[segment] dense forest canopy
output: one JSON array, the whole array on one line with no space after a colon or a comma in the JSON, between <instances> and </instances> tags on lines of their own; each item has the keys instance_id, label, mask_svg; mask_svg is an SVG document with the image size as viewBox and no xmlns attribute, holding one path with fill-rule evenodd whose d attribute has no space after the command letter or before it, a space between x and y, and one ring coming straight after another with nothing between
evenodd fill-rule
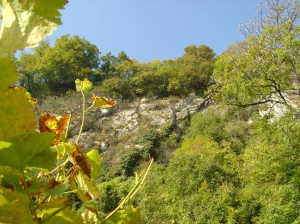
<instances>
[{"instance_id":1,"label":"dense forest canopy","mask_svg":"<svg viewBox=\"0 0 300 224\"><path fill-rule=\"evenodd\" d=\"M193 45L185 48L185 52L183 56L174 60L162 61L154 60L150 63L141 63L134 59L128 57L123 50L116 57L110 53L100 56L100 52L98 48L83 38L76 36L65 35L57 39L52 48L47 40L44 41L30 53L25 52L21 53L20 58L15 60L20 76L20 85L26 88L35 96L40 94L49 95L63 95L69 90L74 90L74 85L73 83L76 78L82 78L86 77L102 86L104 94L115 97L120 97L123 99L132 99L139 96L153 95L159 97L163 97L171 95L183 95L193 91L199 93L203 93L209 85L215 59L215 54L212 49L204 45L197 46Z\"/></svg>"}]
</instances>

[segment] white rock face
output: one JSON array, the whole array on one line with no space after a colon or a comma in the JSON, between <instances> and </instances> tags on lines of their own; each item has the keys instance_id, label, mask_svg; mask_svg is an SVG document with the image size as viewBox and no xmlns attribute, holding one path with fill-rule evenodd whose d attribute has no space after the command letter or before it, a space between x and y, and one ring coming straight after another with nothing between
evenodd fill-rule
<instances>
[{"instance_id":1,"label":"white rock face","mask_svg":"<svg viewBox=\"0 0 300 224\"><path fill-rule=\"evenodd\" d=\"M134 102L130 103L131 107L124 109L119 109L115 108L111 109L102 109L93 111L86 120L90 120L92 124L91 130L87 130L88 136L92 136L86 144L82 144L82 147L89 145L89 147L101 149L101 152L109 151L111 145L116 146L120 140L120 142L124 143L123 149L125 150L131 147L139 147L131 137L136 135L139 131L145 134L145 128L153 128L158 130L163 126L170 122L177 122L182 119L186 118L203 109L203 107L207 107L207 100L198 97L194 95L190 95L184 98L172 98L151 100L146 98L143 98ZM82 132L81 139L87 138L86 133ZM75 135L70 139L74 141L78 137Z\"/></svg>"},{"instance_id":2,"label":"white rock face","mask_svg":"<svg viewBox=\"0 0 300 224\"><path fill-rule=\"evenodd\" d=\"M203 105L206 101L202 98L198 98L194 94L182 99L172 100L168 99L164 99L152 101L148 99L144 98L137 102L133 104L132 108L117 112L112 117L112 127L117 130L117 135L120 136L132 132L137 131L139 125L139 121L141 117L143 117L151 121L152 126L156 127L165 125L167 123L179 119L184 119L198 111Z\"/></svg>"}]
</instances>

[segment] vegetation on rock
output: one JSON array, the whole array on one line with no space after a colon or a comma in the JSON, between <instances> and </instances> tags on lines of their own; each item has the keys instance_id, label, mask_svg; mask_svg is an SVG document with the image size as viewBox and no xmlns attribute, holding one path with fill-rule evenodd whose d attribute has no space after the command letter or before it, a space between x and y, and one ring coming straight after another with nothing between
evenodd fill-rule
<instances>
[{"instance_id":1,"label":"vegetation on rock","mask_svg":"<svg viewBox=\"0 0 300 224\"><path fill-rule=\"evenodd\" d=\"M59 58L58 67L52 69L59 77L55 91L43 93L44 97L38 104L43 111L57 110L59 114L73 113L72 119L66 115L60 118L45 113L42 117L43 124L55 134L35 132L35 119L31 110L34 100L25 96L25 90L20 87L10 88L18 79L11 57L6 58L7 52L18 49L0 32L2 40L8 42L0 60L2 66L0 88L1 93L0 164L0 222L22 223L19 217L11 216L17 206L24 222L29 223L40 222L50 215L53 222L73 222L82 218L77 214L83 214L87 224L103 219L109 223L158 223L300 223L300 199L299 88L300 6L298 0L264 0L258 7L258 16L242 24L240 29L246 40L229 47L223 54L216 57L212 49L203 45L186 47L184 55L178 59L161 61L155 60L149 63L141 63L121 52L116 56L109 54L99 57L99 50L87 41L78 37L64 36L56 41L69 52ZM52 47L43 41L33 52L24 54L14 61L18 67L20 83L38 95L42 93L40 87L49 84L38 77L47 73L34 66L43 62L53 64L57 44ZM93 52L88 60L74 61L72 65L64 62L74 54L75 42L79 52L86 47ZM66 120L70 120L69 140L78 143L63 143L62 138ZM97 95L104 95L119 101L114 108L94 109L88 105L112 108L115 103ZM78 79L75 86L60 82L65 74L67 79ZM94 82L94 95L84 92L92 86L86 76ZM52 169L55 161L60 162L57 167L65 167L67 172ZM62 179L53 179L48 174L59 171ZM78 94L82 94L84 102L78 107ZM101 170L99 174L92 171L100 168L98 156L101 156ZM61 195L70 188L73 192L67 197ZM38 54L38 50L49 52L47 57ZM105 219L115 209L115 215L109 220ZM89 139L83 145L80 151L82 137ZM38 201L46 194L47 203ZM148 174L147 180L136 173ZM53 120L61 128L52 128ZM69 185L62 182L72 176ZM26 45L30 46L42 40L38 35L38 41ZM149 162L149 154L156 159ZM3 7L7 7L8 2L2 1ZM51 22L60 23L55 18ZM199 96L207 98L199 101ZM43 176L35 175L42 171ZM123 206L130 200L129 206ZM68 107L63 105L68 100ZM50 25L49 32L54 28Z\"/></svg>"}]
</instances>

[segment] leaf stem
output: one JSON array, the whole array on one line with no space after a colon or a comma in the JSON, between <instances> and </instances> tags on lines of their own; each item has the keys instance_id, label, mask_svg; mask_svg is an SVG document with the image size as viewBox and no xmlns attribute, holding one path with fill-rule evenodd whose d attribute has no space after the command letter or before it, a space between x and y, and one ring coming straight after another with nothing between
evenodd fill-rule
<instances>
[{"instance_id":1,"label":"leaf stem","mask_svg":"<svg viewBox=\"0 0 300 224\"><path fill-rule=\"evenodd\" d=\"M46 217L46 218L39 221L39 223L43 223L49 219L54 216L58 213L63 210L69 206L67 203L64 207L58 209L51 214Z\"/></svg>"},{"instance_id":2,"label":"leaf stem","mask_svg":"<svg viewBox=\"0 0 300 224\"><path fill-rule=\"evenodd\" d=\"M83 130L85 117L85 100L86 102L85 96L83 91L81 90L83 102L82 107L82 122L79 132L77 139L75 143L78 144L80 136Z\"/></svg>"}]
</instances>

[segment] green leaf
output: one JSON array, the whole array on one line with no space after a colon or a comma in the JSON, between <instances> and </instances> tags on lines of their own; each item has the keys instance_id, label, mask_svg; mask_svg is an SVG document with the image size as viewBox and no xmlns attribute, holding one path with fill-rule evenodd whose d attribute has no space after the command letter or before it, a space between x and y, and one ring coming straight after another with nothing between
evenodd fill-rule
<instances>
[{"instance_id":1,"label":"green leaf","mask_svg":"<svg viewBox=\"0 0 300 224\"><path fill-rule=\"evenodd\" d=\"M86 221L83 223L89 224L100 223L97 214L94 213L89 210L86 209L84 213L81 213L81 217Z\"/></svg>"},{"instance_id":2,"label":"green leaf","mask_svg":"<svg viewBox=\"0 0 300 224\"><path fill-rule=\"evenodd\" d=\"M86 78L85 78L83 82L82 83L82 91L85 92L89 92L90 88L91 89L93 85L93 83Z\"/></svg>"},{"instance_id":3,"label":"green leaf","mask_svg":"<svg viewBox=\"0 0 300 224\"><path fill-rule=\"evenodd\" d=\"M49 219L44 222L47 224L54 224L61 223L65 224L69 223L76 224L82 224L83 222L82 218L80 217L76 211L72 211L70 206L68 206L63 209L61 208L54 208L44 209L43 212L43 219L46 219L47 217L51 216ZM50 215L59 211L58 213L53 216Z\"/></svg>"},{"instance_id":4,"label":"green leaf","mask_svg":"<svg viewBox=\"0 0 300 224\"><path fill-rule=\"evenodd\" d=\"M53 208L57 209L65 207L65 206L70 204L69 200L67 196L63 197L59 198L61 197L59 197L51 199L49 202L47 202L39 204L39 210L41 211L49 209L53 209Z\"/></svg>"},{"instance_id":5,"label":"green leaf","mask_svg":"<svg viewBox=\"0 0 300 224\"><path fill-rule=\"evenodd\" d=\"M86 202L90 200L96 199L100 196L99 191L95 184L91 181L89 179L86 175L81 172L78 172L74 179L75 179L76 183L73 181L70 182L70 187L73 191L74 190L78 197L82 202Z\"/></svg>"},{"instance_id":6,"label":"green leaf","mask_svg":"<svg viewBox=\"0 0 300 224\"><path fill-rule=\"evenodd\" d=\"M34 113L32 111L32 106L29 102L26 96L26 90L20 87L10 88L6 88L6 91L1 91L1 81L0 83L0 100L1 104L0 109L0 140L6 140L11 137L22 133L27 132L34 131L35 129L36 122ZM5 73L0 72L1 75L0 80L2 80L2 76L9 76L9 73L12 68L4 66L7 70ZM0 58L0 67L6 63Z\"/></svg>"},{"instance_id":7,"label":"green leaf","mask_svg":"<svg viewBox=\"0 0 300 224\"><path fill-rule=\"evenodd\" d=\"M29 208L29 200L27 195L19 193L20 192L9 190L11 189L2 189L2 193L0 189L0 223L12 223L29 224L34 223L31 216L31 212ZM18 215L14 215L12 214L16 214L16 211Z\"/></svg>"},{"instance_id":8,"label":"green leaf","mask_svg":"<svg viewBox=\"0 0 300 224\"><path fill-rule=\"evenodd\" d=\"M8 58L0 58L0 68L1 66L0 75L0 91L5 91L7 90L9 86L13 87L16 81L17 81L17 77L18 75L16 71L16 67L12 60Z\"/></svg>"},{"instance_id":9,"label":"green leaf","mask_svg":"<svg viewBox=\"0 0 300 224\"><path fill-rule=\"evenodd\" d=\"M69 188L67 184L61 184L59 185L52 190L51 193L53 195L59 195L68 190Z\"/></svg>"},{"instance_id":10,"label":"green leaf","mask_svg":"<svg viewBox=\"0 0 300 224\"><path fill-rule=\"evenodd\" d=\"M18 170L22 172L26 168L30 167L45 171L52 168L56 160L56 151L50 150L51 140L53 137L53 133L46 133L28 132L30 133L25 133L12 138L7 141L0 141L0 166L9 166Z\"/></svg>"},{"instance_id":11,"label":"green leaf","mask_svg":"<svg viewBox=\"0 0 300 224\"><path fill-rule=\"evenodd\" d=\"M75 81L76 87L76 91L80 91L79 92L82 90L84 92L89 92L90 88L91 89L93 85L93 83L86 78L82 81L81 80L77 78Z\"/></svg>"},{"instance_id":12,"label":"green leaf","mask_svg":"<svg viewBox=\"0 0 300 224\"><path fill-rule=\"evenodd\" d=\"M2 21L0 31L0 55L3 55L9 52L14 52L18 49L21 50L27 47L35 47L39 42L43 40L44 36L49 35L55 30L57 25L61 24L60 15L59 9L63 9L66 2L66 0L43 1L35 0L29 0L25 1L13 0L1 0L3 21Z\"/></svg>"},{"instance_id":13,"label":"green leaf","mask_svg":"<svg viewBox=\"0 0 300 224\"><path fill-rule=\"evenodd\" d=\"M17 191L22 193L26 193L25 192L21 187L19 183L19 179L18 176L20 173L20 171L11 167L7 166L0 166L0 185L3 187L9 188Z\"/></svg>"},{"instance_id":14,"label":"green leaf","mask_svg":"<svg viewBox=\"0 0 300 224\"><path fill-rule=\"evenodd\" d=\"M57 159L62 159L64 156L66 152L66 145L65 147L66 143L64 142L62 142L56 145L50 147L57 152Z\"/></svg>"},{"instance_id":15,"label":"green leaf","mask_svg":"<svg viewBox=\"0 0 300 224\"><path fill-rule=\"evenodd\" d=\"M56 224L57 223L83 223L83 219L79 216L77 212L71 210L70 202L67 196L63 197L56 197L49 201L51 202L46 202L39 205L39 210L37 210L37 215L39 216L43 216L43 219L47 219L49 216L49 218L45 223L49 224L52 223ZM59 211L58 213L51 217L50 216L56 212Z\"/></svg>"},{"instance_id":16,"label":"green leaf","mask_svg":"<svg viewBox=\"0 0 300 224\"><path fill-rule=\"evenodd\" d=\"M82 81L81 80L77 78L75 81L76 87L76 91L80 92L81 90Z\"/></svg>"},{"instance_id":17,"label":"green leaf","mask_svg":"<svg viewBox=\"0 0 300 224\"><path fill-rule=\"evenodd\" d=\"M92 150L90 151L86 154L86 155L88 159L88 163L90 164L91 168L91 181L94 181L95 179L98 175L100 171L101 167L100 160L100 156L98 152L98 150Z\"/></svg>"},{"instance_id":18,"label":"green leaf","mask_svg":"<svg viewBox=\"0 0 300 224\"><path fill-rule=\"evenodd\" d=\"M32 109L32 105L28 101L28 97L26 97L26 91L24 88L18 87L13 88L14 84L17 80L16 66L13 63L9 58L0 58L0 65L1 69L0 74L0 100L1 104L0 109L0 140L6 139L13 136L21 133L35 130L35 125L36 123L34 114L31 109Z\"/></svg>"},{"instance_id":19,"label":"green leaf","mask_svg":"<svg viewBox=\"0 0 300 224\"><path fill-rule=\"evenodd\" d=\"M131 224L133 223L137 224L141 224L141 215L138 209L133 207L131 204L126 210L121 210L117 212L109 219L108 223L121 224Z\"/></svg>"}]
</instances>

